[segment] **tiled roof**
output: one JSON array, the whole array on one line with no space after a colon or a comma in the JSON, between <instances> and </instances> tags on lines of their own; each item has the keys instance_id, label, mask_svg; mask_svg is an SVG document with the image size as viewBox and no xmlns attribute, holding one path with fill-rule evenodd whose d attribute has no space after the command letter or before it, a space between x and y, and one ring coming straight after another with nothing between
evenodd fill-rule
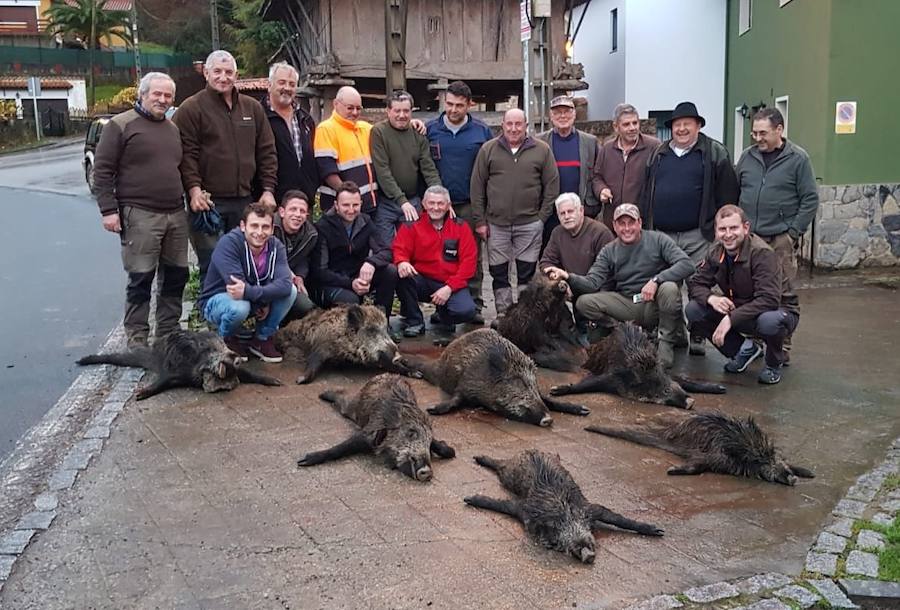
<instances>
[{"instance_id":1,"label":"tiled roof","mask_svg":"<svg viewBox=\"0 0 900 610\"><path fill-rule=\"evenodd\" d=\"M268 90L269 86L269 82L267 78L250 78L246 79L238 79L235 84L235 85L239 91L255 91Z\"/></svg>"},{"instance_id":2,"label":"tiled roof","mask_svg":"<svg viewBox=\"0 0 900 610\"><path fill-rule=\"evenodd\" d=\"M27 79L24 77L18 77L0 76L0 89L27 89ZM68 80L56 78L41 78L41 85L42 89L70 89L74 86Z\"/></svg>"},{"instance_id":3,"label":"tiled roof","mask_svg":"<svg viewBox=\"0 0 900 610\"><path fill-rule=\"evenodd\" d=\"M132 0L107 0L102 6L102 10L115 11L130 11L132 7ZM76 0L65 0L69 6L77 6Z\"/></svg>"}]
</instances>

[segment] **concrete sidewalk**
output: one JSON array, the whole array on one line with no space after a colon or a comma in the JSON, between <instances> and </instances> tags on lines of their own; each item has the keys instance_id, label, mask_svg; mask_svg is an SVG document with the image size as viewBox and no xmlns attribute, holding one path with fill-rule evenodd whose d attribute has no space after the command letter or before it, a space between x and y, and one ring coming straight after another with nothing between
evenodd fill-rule
<instances>
[{"instance_id":1,"label":"concrete sidewalk","mask_svg":"<svg viewBox=\"0 0 900 610\"><path fill-rule=\"evenodd\" d=\"M368 377L367 373L328 371L307 388L292 384L299 367L253 364L279 376L287 385L273 389L245 385L228 394L207 395L191 390L171 391L142 403L128 402L100 454L69 491L61 493L55 522L30 543L0 592L1 608L543 608L619 606L630 600L722 580L766 572L798 573L819 526L855 478L879 459L900 431L897 387L899 330L898 292L875 287L849 286L802 291L802 316L790 367L779 387L756 384L757 362L746 376L724 376L722 357L711 352L703 359L679 353L676 367L691 375L727 382L727 396L698 396L697 408L755 415L794 462L813 468L818 477L792 488L723 476L667 477L665 471L675 456L583 432L587 423L630 422L665 410L598 394L582 398L593 411L587 419L558 414L551 430L507 421L486 413L466 411L434 419L435 433L457 449L457 459L435 464L435 481L423 485L383 468L374 458L363 456L298 471L295 460L307 450L324 448L346 437L351 426L316 397L325 388L357 389ZM665 538L649 539L622 532L599 532L597 563L588 567L529 543L521 526L510 518L465 507L461 498L472 493L505 496L494 476L471 461L477 453L505 457L530 446L559 453L588 498L635 519L657 523L666 530ZM440 392L423 381L413 383L422 406L438 401ZM579 376L541 370L543 388ZM402 343L402 350L437 353L425 340Z\"/></svg>"}]
</instances>

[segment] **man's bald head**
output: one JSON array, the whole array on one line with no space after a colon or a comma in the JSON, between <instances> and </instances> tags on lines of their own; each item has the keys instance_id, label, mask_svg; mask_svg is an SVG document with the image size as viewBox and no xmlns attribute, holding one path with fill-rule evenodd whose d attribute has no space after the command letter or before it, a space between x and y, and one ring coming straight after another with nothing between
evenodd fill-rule
<instances>
[{"instance_id":1,"label":"man's bald head","mask_svg":"<svg viewBox=\"0 0 900 610\"><path fill-rule=\"evenodd\" d=\"M527 127L525 114L521 109L516 108L506 111L502 125L503 134L509 145L514 148L520 146L524 140L527 133Z\"/></svg>"},{"instance_id":2,"label":"man's bald head","mask_svg":"<svg viewBox=\"0 0 900 610\"><path fill-rule=\"evenodd\" d=\"M354 123L358 120L362 110L362 102L360 94L354 87L348 86L343 86L338 91L335 98L335 110L339 116Z\"/></svg>"}]
</instances>

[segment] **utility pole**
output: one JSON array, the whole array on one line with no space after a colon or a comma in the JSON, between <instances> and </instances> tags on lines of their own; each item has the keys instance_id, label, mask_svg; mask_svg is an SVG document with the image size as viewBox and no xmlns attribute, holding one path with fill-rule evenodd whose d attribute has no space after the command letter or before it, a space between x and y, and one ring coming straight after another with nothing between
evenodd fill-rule
<instances>
[{"instance_id":1,"label":"utility pole","mask_svg":"<svg viewBox=\"0 0 900 610\"><path fill-rule=\"evenodd\" d=\"M531 15L533 26L532 34L526 45L526 67L527 91L526 114L530 123L536 130L543 131L547 126L550 102L553 90L552 84L553 72L552 62L551 9L551 0L533 0Z\"/></svg>"},{"instance_id":2,"label":"utility pole","mask_svg":"<svg viewBox=\"0 0 900 610\"><path fill-rule=\"evenodd\" d=\"M139 46L138 25L137 0L132 0L132 24L133 46L135 66L136 82L139 83L142 77L142 71L140 50Z\"/></svg>"},{"instance_id":3,"label":"utility pole","mask_svg":"<svg viewBox=\"0 0 900 610\"><path fill-rule=\"evenodd\" d=\"M96 94L95 85L94 64L96 40L96 18L97 0L91 0L91 22L90 37L88 42L89 46L89 63L90 75L89 73L90 89L89 104L92 108L96 103L95 92Z\"/></svg>"},{"instance_id":4,"label":"utility pole","mask_svg":"<svg viewBox=\"0 0 900 610\"><path fill-rule=\"evenodd\" d=\"M406 45L406 31L408 8L408 0L385 0L385 79L386 93L389 97L394 90L406 90L406 63L405 59Z\"/></svg>"},{"instance_id":5,"label":"utility pole","mask_svg":"<svg viewBox=\"0 0 900 610\"><path fill-rule=\"evenodd\" d=\"M220 50L219 28L217 10L217 4L216 0L210 0L210 11L211 31L212 51Z\"/></svg>"}]
</instances>

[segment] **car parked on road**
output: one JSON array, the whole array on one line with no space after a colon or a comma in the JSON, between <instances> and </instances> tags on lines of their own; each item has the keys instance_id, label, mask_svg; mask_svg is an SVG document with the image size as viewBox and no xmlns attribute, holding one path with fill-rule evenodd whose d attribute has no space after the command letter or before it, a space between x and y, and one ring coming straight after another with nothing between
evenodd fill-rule
<instances>
[{"instance_id":1,"label":"car parked on road","mask_svg":"<svg viewBox=\"0 0 900 610\"><path fill-rule=\"evenodd\" d=\"M84 151L82 163L84 170L85 179L89 188L92 193L94 192L94 159L96 150L101 134L103 128L109 121L113 115L107 114L98 116L92 121L87 131L85 138Z\"/></svg>"}]
</instances>

